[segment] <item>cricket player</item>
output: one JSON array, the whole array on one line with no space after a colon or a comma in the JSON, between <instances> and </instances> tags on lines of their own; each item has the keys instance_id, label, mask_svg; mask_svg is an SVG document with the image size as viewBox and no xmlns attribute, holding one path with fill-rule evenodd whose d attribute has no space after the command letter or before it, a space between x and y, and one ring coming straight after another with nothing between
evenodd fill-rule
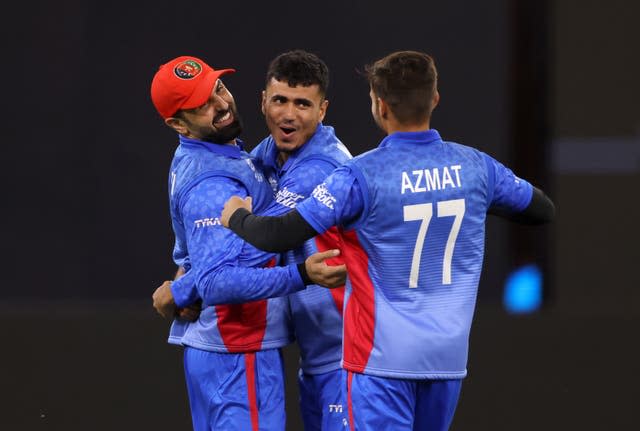
<instances>
[{"instance_id":1,"label":"cricket player","mask_svg":"<svg viewBox=\"0 0 640 431\"><path fill-rule=\"evenodd\" d=\"M355 430L447 430L452 420L466 369L469 336L483 259L486 214L493 212L519 222L537 224L552 220L555 206L544 193L489 156L471 147L443 140L438 132L430 127L431 113L439 101L436 67L431 57L421 52L399 51L380 59L367 69L373 119L387 135L377 148L352 159L334 172L292 211L281 217L261 217L250 214L252 200L235 197L226 203L221 221L249 242L265 250L277 251L298 246L309 238L334 226L341 228L342 253L349 273L345 298L342 366L346 374L349 427Z\"/></svg>"},{"instance_id":2,"label":"cricket player","mask_svg":"<svg viewBox=\"0 0 640 431\"><path fill-rule=\"evenodd\" d=\"M185 346L184 365L194 430L285 430L283 366L279 348L293 341L289 326L287 298L263 299L283 295L303 289L309 281L304 264L265 268L274 265L277 256L254 249L221 225L219 218L225 201L232 195L249 196L255 198L257 211L266 208L273 200L272 182L262 174L262 170L242 148L242 143L237 138L241 131L241 121L232 95L219 78L233 69L214 70L198 57L180 56L161 66L153 78L150 91L153 103L166 124L178 133L179 144L171 164L169 179L169 204L175 238L174 261L187 272L171 284L161 286L154 294L154 305L162 315L171 315L172 309L187 307L201 299L204 307L196 321L175 326L171 339Z\"/></svg>"},{"instance_id":3,"label":"cricket player","mask_svg":"<svg viewBox=\"0 0 640 431\"><path fill-rule=\"evenodd\" d=\"M322 124L329 103L326 97L330 74L325 63L314 54L301 50L294 50L279 55L270 63L266 76L266 85L262 95L262 111L271 134L257 146L252 153L263 165L267 173L278 178L278 190L274 203L267 214L283 214L296 207L297 203L310 196L313 190L335 169L351 159L351 155L335 134L333 128ZM347 421L341 369L342 321L344 286L332 289L316 286L309 286L305 289L288 296L293 327L301 355L298 379L300 398L300 408L305 431L345 429ZM302 263L316 252L338 248L338 231L332 228L305 243L303 247L287 253L283 263ZM338 257L327 264L343 264Z\"/></svg>"}]
</instances>

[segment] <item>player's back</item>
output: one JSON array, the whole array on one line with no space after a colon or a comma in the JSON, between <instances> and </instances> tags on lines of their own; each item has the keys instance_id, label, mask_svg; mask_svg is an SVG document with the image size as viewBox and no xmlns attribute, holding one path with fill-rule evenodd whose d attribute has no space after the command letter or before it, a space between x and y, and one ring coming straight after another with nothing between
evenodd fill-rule
<instances>
[{"instance_id":1,"label":"player's back","mask_svg":"<svg viewBox=\"0 0 640 431\"><path fill-rule=\"evenodd\" d=\"M346 253L351 288L345 315L345 341L344 366L354 371L390 377L417 378L462 378L466 373L467 348L469 331L483 259L485 218L490 199L491 182L483 155L479 151L459 144L443 142L435 130L425 132L397 133L384 140L378 148L354 159L351 164L363 191L365 208L361 218L344 235L349 246Z\"/></svg>"}]
</instances>

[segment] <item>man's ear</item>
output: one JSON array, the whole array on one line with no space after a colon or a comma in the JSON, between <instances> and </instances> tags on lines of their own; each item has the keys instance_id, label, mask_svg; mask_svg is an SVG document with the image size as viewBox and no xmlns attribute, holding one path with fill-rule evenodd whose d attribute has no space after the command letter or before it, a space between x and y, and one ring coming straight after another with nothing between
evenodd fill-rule
<instances>
[{"instance_id":1,"label":"man's ear","mask_svg":"<svg viewBox=\"0 0 640 431\"><path fill-rule=\"evenodd\" d=\"M324 120L327 110L329 103L328 99L323 99L323 100L320 105L320 117L319 121L321 122Z\"/></svg>"},{"instance_id":2,"label":"man's ear","mask_svg":"<svg viewBox=\"0 0 640 431\"><path fill-rule=\"evenodd\" d=\"M188 129L184 121L179 118L174 117L170 117L165 119L165 124L169 127L176 131L178 133L182 135L187 135L188 133Z\"/></svg>"},{"instance_id":3,"label":"man's ear","mask_svg":"<svg viewBox=\"0 0 640 431\"><path fill-rule=\"evenodd\" d=\"M264 116L265 114L266 116L266 90L264 90L262 91L261 110Z\"/></svg>"},{"instance_id":4,"label":"man's ear","mask_svg":"<svg viewBox=\"0 0 640 431\"><path fill-rule=\"evenodd\" d=\"M377 98L378 102L378 108L380 117L386 120L388 119L388 116L389 108L387 104L384 100L379 97Z\"/></svg>"},{"instance_id":5,"label":"man's ear","mask_svg":"<svg viewBox=\"0 0 640 431\"><path fill-rule=\"evenodd\" d=\"M433 100L432 108L431 110L433 111L439 103L440 99L440 95L438 90L436 89Z\"/></svg>"}]
</instances>

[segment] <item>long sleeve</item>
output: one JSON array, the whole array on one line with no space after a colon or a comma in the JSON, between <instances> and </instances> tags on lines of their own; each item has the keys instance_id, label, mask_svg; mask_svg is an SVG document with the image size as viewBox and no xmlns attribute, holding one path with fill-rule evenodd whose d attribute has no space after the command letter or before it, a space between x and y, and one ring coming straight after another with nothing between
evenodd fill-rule
<instances>
[{"instance_id":1,"label":"long sleeve","mask_svg":"<svg viewBox=\"0 0 640 431\"><path fill-rule=\"evenodd\" d=\"M185 193L180 202L180 211L185 229L185 235L192 269L184 276L173 283L172 292L188 291L189 284L195 284L198 293L205 305L245 302L277 296L283 296L304 288L304 284L295 265L265 269L259 267L264 266L276 256L272 254L261 252L247 245L237 236L220 224L219 218L225 201L232 195L247 196L246 189L237 181L224 177L216 176L205 178Z\"/></svg>"}]
</instances>

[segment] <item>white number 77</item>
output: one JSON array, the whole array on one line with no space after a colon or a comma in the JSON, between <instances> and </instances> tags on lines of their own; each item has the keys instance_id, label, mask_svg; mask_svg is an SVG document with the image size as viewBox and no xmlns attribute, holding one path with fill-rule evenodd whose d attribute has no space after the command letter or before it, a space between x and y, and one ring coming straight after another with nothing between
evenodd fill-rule
<instances>
[{"instance_id":1,"label":"white number 77","mask_svg":"<svg viewBox=\"0 0 640 431\"><path fill-rule=\"evenodd\" d=\"M437 217L455 217L445 248L444 253L442 275L442 284L451 284L451 263L456 241L465 211L465 199L452 200L437 202ZM418 280L420 265L422 251L427 230L433 214L433 208L432 203L421 204L404 206L404 221L422 221L418 233L414 250L409 280L409 288L416 288Z\"/></svg>"}]
</instances>

